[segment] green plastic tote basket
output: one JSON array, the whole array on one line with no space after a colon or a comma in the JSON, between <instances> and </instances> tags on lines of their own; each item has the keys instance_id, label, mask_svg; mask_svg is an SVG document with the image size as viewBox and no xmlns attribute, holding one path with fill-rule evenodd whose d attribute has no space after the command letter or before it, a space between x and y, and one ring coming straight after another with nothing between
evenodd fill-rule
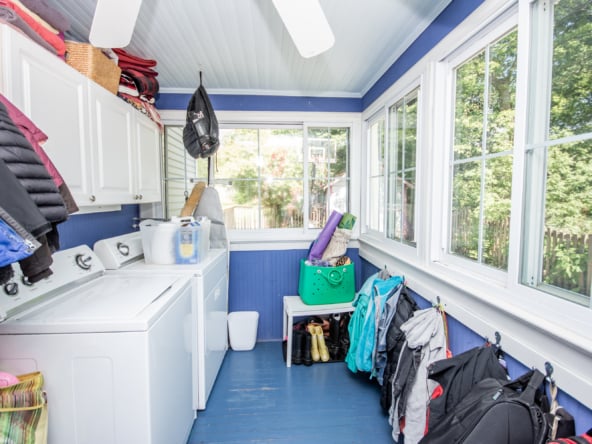
<instances>
[{"instance_id":1,"label":"green plastic tote basket","mask_svg":"<svg viewBox=\"0 0 592 444\"><path fill-rule=\"evenodd\" d=\"M315 305L339 303L351 302L354 298L355 294L355 287L354 264L332 267L319 267L306 264L304 259L301 259L300 264L299 287L299 295L304 303L310 305Z\"/></svg>"}]
</instances>

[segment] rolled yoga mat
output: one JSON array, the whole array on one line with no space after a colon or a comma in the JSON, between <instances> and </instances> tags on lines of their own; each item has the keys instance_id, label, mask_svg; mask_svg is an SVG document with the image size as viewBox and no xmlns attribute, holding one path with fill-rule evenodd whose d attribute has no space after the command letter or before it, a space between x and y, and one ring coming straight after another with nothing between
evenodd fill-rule
<instances>
[{"instance_id":1,"label":"rolled yoga mat","mask_svg":"<svg viewBox=\"0 0 592 444\"><path fill-rule=\"evenodd\" d=\"M329 217L324 227L317 238L313 243L310 250L308 258L310 260L316 260L321 259L326 248L330 241L335 230L342 218L342 214L334 210Z\"/></svg>"}]
</instances>

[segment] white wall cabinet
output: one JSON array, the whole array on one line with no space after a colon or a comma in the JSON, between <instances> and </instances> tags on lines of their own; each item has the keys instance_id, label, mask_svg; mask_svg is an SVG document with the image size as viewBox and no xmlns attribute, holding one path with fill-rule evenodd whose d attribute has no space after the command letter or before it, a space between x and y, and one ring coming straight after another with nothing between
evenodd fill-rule
<instances>
[{"instance_id":1,"label":"white wall cabinet","mask_svg":"<svg viewBox=\"0 0 592 444\"><path fill-rule=\"evenodd\" d=\"M160 134L157 126L148 118L120 99L113 100L113 94L103 88L89 88L91 115L90 125L91 129L91 149L94 162L93 189L102 202L107 204L130 203L147 203L161 200L160 188Z\"/></svg>"},{"instance_id":2,"label":"white wall cabinet","mask_svg":"<svg viewBox=\"0 0 592 444\"><path fill-rule=\"evenodd\" d=\"M161 200L160 133L157 125L130 105L80 73L60 59L21 34L4 25L0 25L0 35L2 66L0 70L0 91L49 136L44 148L64 178L79 207L93 207L107 205L156 202Z\"/></svg>"}]
</instances>

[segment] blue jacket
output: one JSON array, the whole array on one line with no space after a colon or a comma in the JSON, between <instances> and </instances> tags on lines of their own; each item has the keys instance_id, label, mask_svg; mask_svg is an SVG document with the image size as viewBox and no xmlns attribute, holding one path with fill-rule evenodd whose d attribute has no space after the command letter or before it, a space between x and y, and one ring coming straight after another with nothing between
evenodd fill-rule
<instances>
[{"instance_id":1,"label":"blue jacket","mask_svg":"<svg viewBox=\"0 0 592 444\"><path fill-rule=\"evenodd\" d=\"M355 309L348 327L350 339L350 345L346 359L347 366L352 372L363 371L372 373L374 366L378 327L388 298L394 294L393 290L402 284L403 280L402 276L396 276L386 279L381 279L378 272L366 280L353 302Z\"/></svg>"}]
</instances>

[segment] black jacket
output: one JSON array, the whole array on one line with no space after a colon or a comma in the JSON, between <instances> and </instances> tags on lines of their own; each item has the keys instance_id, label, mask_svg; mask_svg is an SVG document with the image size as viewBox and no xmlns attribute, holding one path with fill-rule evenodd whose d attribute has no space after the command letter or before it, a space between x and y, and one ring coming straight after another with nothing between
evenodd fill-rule
<instances>
[{"instance_id":1,"label":"black jacket","mask_svg":"<svg viewBox=\"0 0 592 444\"><path fill-rule=\"evenodd\" d=\"M41 160L28 141L11 119L4 104L0 103L0 157L24 187L35 204L48 222L57 223L65 221L69 216L63 199L55 183Z\"/></svg>"}]
</instances>

